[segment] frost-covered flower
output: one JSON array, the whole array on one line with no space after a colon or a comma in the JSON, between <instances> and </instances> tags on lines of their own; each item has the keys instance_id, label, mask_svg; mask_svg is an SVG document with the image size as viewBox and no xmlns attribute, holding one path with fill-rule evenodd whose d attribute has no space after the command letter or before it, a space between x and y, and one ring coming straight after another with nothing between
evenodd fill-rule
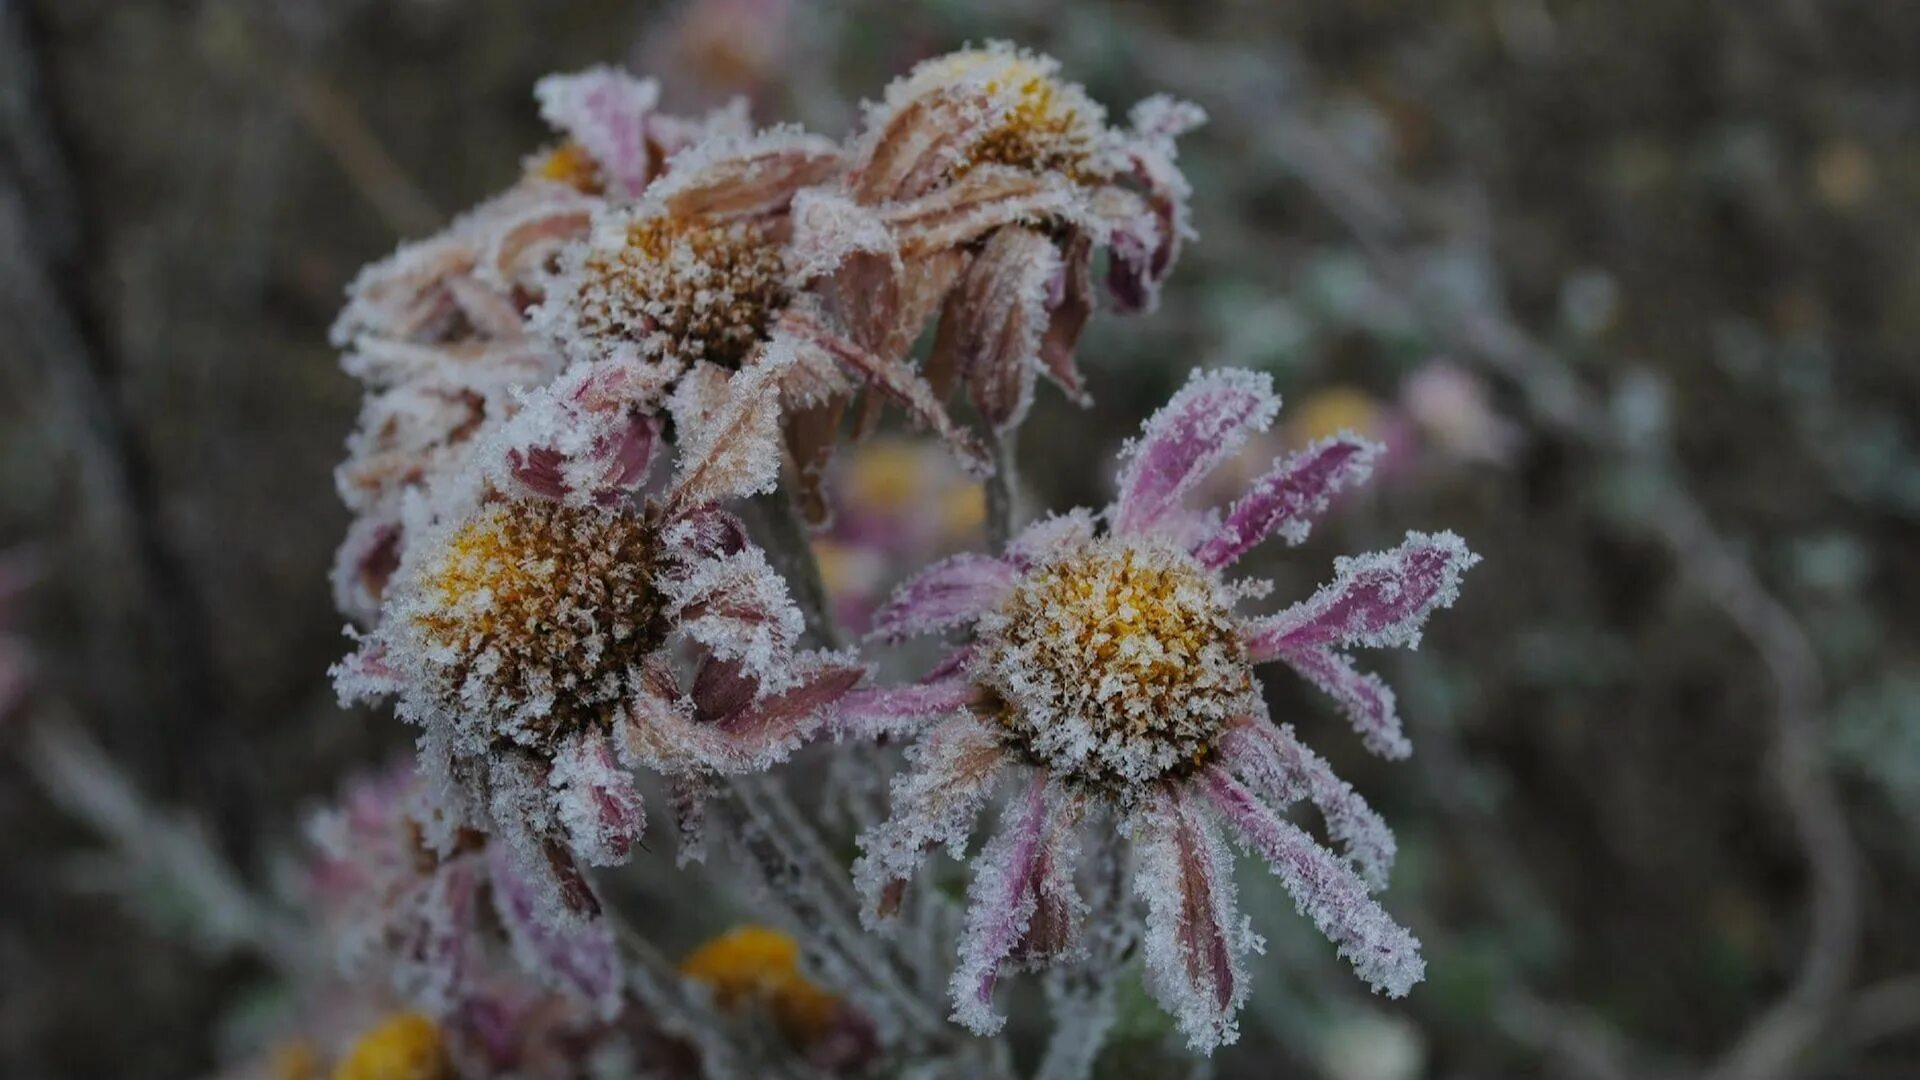
<instances>
[{"instance_id":1,"label":"frost-covered flower","mask_svg":"<svg viewBox=\"0 0 1920 1080\"><path fill-rule=\"evenodd\" d=\"M784 127L749 136L721 135L684 152L635 204L609 207L596 216L590 235L568 252L562 276L534 318L542 330L577 367L572 377L600 386L591 409L574 408L576 415L627 416L652 414L689 377L723 381L746 366L772 359L784 366L780 397L791 443L832 448L839 414L821 415L860 386L870 386L900 404L982 468L982 457L967 433L954 424L923 380L898 360L911 341L890 342L885 350L862 344L834 324L800 276L789 250L792 231L789 209L797 193L833 178L842 167L842 150L830 140Z\"/></svg>"},{"instance_id":2,"label":"frost-covered flower","mask_svg":"<svg viewBox=\"0 0 1920 1080\"><path fill-rule=\"evenodd\" d=\"M835 185L808 192L795 203L795 250L805 276L820 278L833 315L860 342L886 356L890 342L911 343L937 311L940 327L925 372L942 394L958 383L993 427L1004 429L1020 422L1030 402L1036 373L1045 373L1078 401L1086 399L1073 348L1096 302L1090 276L1096 250L1109 251L1109 294L1122 311L1151 308L1187 234L1187 185L1175 162L1175 139L1204 120L1198 107L1157 95L1134 107L1129 129L1108 126L1104 110L1077 85L1062 79L1053 59L995 43L926 61L892 85L853 140L851 161Z\"/></svg>"},{"instance_id":3,"label":"frost-covered flower","mask_svg":"<svg viewBox=\"0 0 1920 1080\"><path fill-rule=\"evenodd\" d=\"M844 656L795 650L804 624L781 579L720 501L770 488L778 472L778 366L764 363L723 382L696 379L683 383L673 401L680 438L679 470L660 497L641 501L628 490L647 474L649 453L604 487L564 486L563 498L545 495L546 481L528 483L516 447L551 440L536 424L566 387L549 387L477 454L462 483L429 508L385 601L382 622L335 671L344 698L394 696L400 716L423 727L420 755L445 816L428 839L442 853L457 846L462 827L488 835L516 857L545 919L596 906L574 860L607 866L625 861L645 828L632 770L643 767L678 778L683 811L695 808L701 777L759 771L784 758L819 728L819 710L858 682L865 670ZM682 660L691 664L690 684L683 686Z\"/></svg>"},{"instance_id":4,"label":"frost-covered flower","mask_svg":"<svg viewBox=\"0 0 1920 1080\"><path fill-rule=\"evenodd\" d=\"M587 234L594 212L610 198L628 198L656 177L669 157L709 134L744 128L744 117L726 111L694 123L658 112L656 85L606 67L547 78L535 88L544 118L566 137L558 148L529 159L521 180L431 237L404 244L388 257L365 268L349 287L347 304L332 327L333 342L347 351L342 365L369 391L336 480L342 497L356 518L336 561L333 584L341 610L363 621L373 620L403 545L401 506L404 494L458 470L475 439L516 409L515 390L543 385L560 373L565 360L528 331L527 312L546 295L561 247Z\"/></svg>"},{"instance_id":5,"label":"frost-covered flower","mask_svg":"<svg viewBox=\"0 0 1920 1080\"><path fill-rule=\"evenodd\" d=\"M1242 957L1262 944L1236 906L1222 823L1271 865L1299 906L1372 987L1398 997L1423 975L1418 945L1369 895L1385 884L1395 842L1379 816L1293 734L1267 717L1255 665L1280 660L1333 697L1373 752L1396 758L1410 751L1385 683L1353 666L1347 648L1416 645L1426 616L1453 601L1461 574L1477 560L1454 534L1412 534L1395 550L1337 561L1333 582L1278 615L1237 614L1240 599L1265 595L1267 584L1223 577L1237 559L1272 533L1298 543L1335 493L1365 478L1375 449L1350 435L1323 440L1279 461L1221 514L1188 511L1181 499L1275 416L1279 404L1263 375L1228 370L1196 373L1123 452L1117 500L1099 515L1080 510L1034 524L998 557L964 554L935 565L900 589L876 622L890 639L965 627L970 637L918 685L858 691L841 701L834 725L844 736L925 732L911 753L913 768L894 782L891 819L866 833L854 875L876 922L891 916L921 859L938 844L961 853L976 817L1008 774L1021 778L1000 831L976 860L958 969L950 983L956 1018L979 1032L999 1029L991 994L1003 966L1039 962L1071 950L1084 907L1072 880L1082 824L1105 815L1132 842L1134 891L1145 904L1145 956L1151 988L1200 1051L1233 1040L1246 986ZM1343 859L1281 815L1303 798L1319 808Z\"/></svg>"}]
</instances>

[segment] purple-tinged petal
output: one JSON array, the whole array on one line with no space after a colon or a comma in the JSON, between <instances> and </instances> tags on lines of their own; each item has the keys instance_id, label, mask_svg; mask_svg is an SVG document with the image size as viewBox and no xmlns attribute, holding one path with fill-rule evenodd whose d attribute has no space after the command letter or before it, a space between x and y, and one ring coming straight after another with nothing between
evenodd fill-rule
<instances>
[{"instance_id":1,"label":"purple-tinged petal","mask_svg":"<svg viewBox=\"0 0 1920 1080\"><path fill-rule=\"evenodd\" d=\"M1404 544L1393 550L1335 560L1335 579L1307 600L1275 616L1249 625L1246 642L1256 662L1323 647L1418 647L1422 626L1433 610L1450 606L1457 596L1460 577L1480 559L1452 532L1429 534L1410 532Z\"/></svg>"},{"instance_id":2,"label":"purple-tinged petal","mask_svg":"<svg viewBox=\"0 0 1920 1080\"><path fill-rule=\"evenodd\" d=\"M582 733L563 743L553 758L549 775L555 814L566 834L569 848L590 865L608 866L626 863L634 846L642 841L646 822L642 798L634 787L632 774L618 762L612 741L603 732Z\"/></svg>"},{"instance_id":3,"label":"purple-tinged petal","mask_svg":"<svg viewBox=\"0 0 1920 1080\"><path fill-rule=\"evenodd\" d=\"M1196 371L1185 386L1144 424L1142 436L1125 447L1113 522L1114 533L1122 535L1150 530L1171 512L1182 496L1238 448L1250 434L1268 427L1280 404L1266 375L1238 369Z\"/></svg>"},{"instance_id":4,"label":"purple-tinged petal","mask_svg":"<svg viewBox=\"0 0 1920 1080\"><path fill-rule=\"evenodd\" d=\"M639 79L611 67L601 66L574 74L546 76L535 87L542 117L552 126L575 139L601 168L609 191L619 196L637 197L652 179L656 165L647 143L647 121L658 105L659 91L654 79Z\"/></svg>"},{"instance_id":5,"label":"purple-tinged petal","mask_svg":"<svg viewBox=\"0 0 1920 1080\"><path fill-rule=\"evenodd\" d=\"M1290 724L1276 727L1266 719L1250 718L1230 726L1218 742L1220 762L1268 804L1281 810L1303 799L1310 800L1323 816L1329 836L1342 845L1346 855L1372 890L1384 889L1397 852L1396 839L1384 821L1351 786L1334 774L1330 766L1298 740Z\"/></svg>"},{"instance_id":6,"label":"purple-tinged petal","mask_svg":"<svg viewBox=\"0 0 1920 1080\"><path fill-rule=\"evenodd\" d=\"M732 554L706 558L696 549L703 530L675 522L664 531L664 543L681 561L655 579L679 634L707 649L718 659L736 661L764 692L784 688L792 673L789 662L795 645L804 630L804 619L789 595L785 579L774 570L759 547L746 547Z\"/></svg>"},{"instance_id":7,"label":"purple-tinged petal","mask_svg":"<svg viewBox=\"0 0 1920 1080\"><path fill-rule=\"evenodd\" d=\"M895 641L941 630L971 621L1002 602L1013 590L1019 574L1014 567L995 557L967 552L936 563L900 586L875 616L873 636Z\"/></svg>"},{"instance_id":8,"label":"purple-tinged petal","mask_svg":"<svg viewBox=\"0 0 1920 1080\"><path fill-rule=\"evenodd\" d=\"M669 498L670 506L679 510L772 490L777 483L782 453L779 428L781 379L795 366L795 349L777 338L755 352L740 370L728 375L710 366L701 366L680 381L671 401L680 452Z\"/></svg>"},{"instance_id":9,"label":"purple-tinged petal","mask_svg":"<svg viewBox=\"0 0 1920 1080\"><path fill-rule=\"evenodd\" d=\"M863 898L862 921L872 928L896 914L907 884L929 849L944 844L957 859L963 852L974 821L1010 759L995 730L968 714L945 720L909 751L910 770L892 780L890 818L858 837L863 853L853 866L853 882Z\"/></svg>"},{"instance_id":10,"label":"purple-tinged petal","mask_svg":"<svg viewBox=\"0 0 1920 1080\"><path fill-rule=\"evenodd\" d=\"M1095 307L1091 275L1093 243L1087 232L1075 229L1063 246L1061 270L1054 283L1058 289L1048 297L1048 322L1040 343L1039 356L1042 369L1074 403L1083 406L1092 404L1075 359L1076 344Z\"/></svg>"},{"instance_id":11,"label":"purple-tinged petal","mask_svg":"<svg viewBox=\"0 0 1920 1080\"><path fill-rule=\"evenodd\" d=\"M1237 1015L1249 990L1243 957L1264 945L1237 910L1230 853L1194 799L1178 788L1162 791L1129 818L1135 856L1134 890L1148 905L1143 938L1149 991L1174 1018L1192 1049L1205 1055L1238 1039Z\"/></svg>"},{"instance_id":12,"label":"purple-tinged petal","mask_svg":"<svg viewBox=\"0 0 1920 1080\"><path fill-rule=\"evenodd\" d=\"M448 1014L468 994L477 961L479 876L472 860L462 859L443 864L423 887L409 894L418 906L408 912L394 947L392 978L397 992L411 1004L435 1016Z\"/></svg>"},{"instance_id":13,"label":"purple-tinged petal","mask_svg":"<svg viewBox=\"0 0 1920 1080\"><path fill-rule=\"evenodd\" d=\"M1350 657L1323 647L1284 652L1281 657L1293 670L1332 698L1359 734L1368 750L1385 758L1397 760L1409 756L1413 747L1403 731L1394 693L1376 673L1358 671Z\"/></svg>"},{"instance_id":14,"label":"purple-tinged petal","mask_svg":"<svg viewBox=\"0 0 1920 1080\"><path fill-rule=\"evenodd\" d=\"M1233 825L1249 848L1265 858L1298 907L1338 948L1339 953L1372 988L1394 998L1403 996L1424 977L1425 965L1418 941L1371 898L1364 882L1343 862L1298 828L1278 815L1220 768L1204 769L1201 779L1211 803Z\"/></svg>"},{"instance_id":15,"label":"purple-tinged petal","mask_svg":"<svg viewBox=\"0 0 1920 1080\"><path fill-rule=\"evenodd\" d=\"M526 879L512 856L496 847L489 851L489 864L495 909L522 968L542 982L589 1004L602 1019L611 1019L620 1010L624 984L622 964L611 926L601 917L561 922L544 917L535 886Z\"/></svg>"},{"instance_id":16,"label":"purple-tinged petal","mask_svg":"<svg viewBox=\"0 0 1920 1080\"><path fill-rule=\"evenodd\" d=\"M1231 506L1218 531L1206 539L1194 553L1203 564L1216 569L1233 563L1270 534L1279 533L1290 545L1304 542L1314 519L1324 513L1336 493L1364 483L1382 447L1345 433L1318 442L1280 461Z\"/></svg>"},{"instance_id":17,"label":"purple-tinged petal","mask_svg":"<svg viewBox=\"0 0 1920 1080\"><path fill-rule=\"evenodd\" d=\"M973 876L967 894L967 923L959 943L959 962L948 985L954 1010L951 1018L978 1034L994 1035L1004 1026L1005 1018L993 1009L993 993L998 971L1027 933L1038 904L1038 888L1049 825L1048 774L1036 769L1024 796L1009 807L1001 830L972 863Z\"/></svg>"},{"instance_id":18,"label":"purple-tinged petal","mask_svg":"<svg viewBox=\"0 0 1920 1080\"><path fill-rule=\"evenodd\" d=\"M1031 404L1033 385L1040 363L1041 342L1050 322L1050 305L1064 289L1065 266L1053 239L1037 230L1016 226L995 230L947 296L928 367L957 372L978 412L995 430L1003 432L1019 424Z\"/></svg>"},{"instance_id":19,"label":"purple-tinged petal","mask_svg":"<svg viewBox=\"0 0 1920 1080\"><path fill-rule=\"evenodd\" d=\"M762 771L785 758L818 731L828 709L865 675L866 669L833 654L811 654L794 659L791 676L796 681L781 692L735 704L733 712L702 719L694 702L669 698L647 691L635 695L619 728L627 754L636 762L670 775L696 771L733 775Z\"/></svg>"},{"instance_id":20,"label":"purple-tinged petal","mask_svg":"<svg viewBox=\"0 0 1920 1080\"><path fill-rule=\"evenodd\" d=\"M1176 164L1175 138L1205 122L1205 114L1198 106L1159 94L1137 104L1130 115L1134 131L1125 148L1136 180L1145 188L1149 213L1131 227L1122 225L1110 240L1114 254L1109 266L1109 289L1121 311L1149 311L1157 304L1160 287L1178 256L1180 243L1193 234L1187 219L1190 187Z\"/></svg>"},{"instance_id":21,"label":"purple-tinged petal","mask_svg":"<svg viewBox=\"0 0 1920 1080\"><path fill-rule=\"evenodd\" d=\"M840 700L829 717L829 730L838 738L870 739L907 733L933 720L967 709L981 700L984 694L969 677L962 676L908 685L876 687L853 691Z\"/></svg>"},{"instance_id":22,"label":"purple-tinged petal","mask_svg":"<svg viewBox=\"0 0 1920 1080\"><path fill-rule=\"evenodd\" d=\"M329 669L341 707L348 707L356 703L372 703L400 692L403 675L389 663L385 644L375 637L361 638L357 649Z\"/></svg>"}]
</instances>

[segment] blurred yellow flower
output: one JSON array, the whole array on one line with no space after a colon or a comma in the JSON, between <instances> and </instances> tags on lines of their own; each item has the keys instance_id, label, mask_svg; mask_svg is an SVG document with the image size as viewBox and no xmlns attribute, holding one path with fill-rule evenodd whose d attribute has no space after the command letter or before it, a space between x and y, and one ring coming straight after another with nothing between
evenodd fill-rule
<instances>
[{"instance_id":1,"label":"blurred yellow flower","mask_svg":"<svg viewBox=\"0 0 1920 1080\"><path fill-rule=\"evenodd\" d=\"M1376 398L1357 387L1336 385L1315 391L1294 407L1286 426L1287 439L1291 444L1302 445L1346 431L1365 437L1377 439L1381 433L1385 409Z\"/></svg>"},{"instance_id":2,"label":"blurred yellow flower","mask_svg":"<svg viewBox=\"0 0 1920 1080\"><path fill-rule=\"evenodd\" d=\"M452 1075L440 1030L428 1017L418 1013L396 1013L362 1035L335 1069L332 1080L448 1080Z\"/></svg>"},{"instance_id":3,"label":"blurred yellow flower","mask_svg":"<svg viewBox=\"0 0 1920 1080\"><path fill-rule=\"evenodd\" d=\"M803 976L798 968L799 954L797 943L789 936L771 928L744 924L705 942L683 960L680 971L689 978L711 986L720 1007L734 1011L757 1002L769 1006L784 1036L799 1045L828 1032L839 1009L838 999Z\"/></svg>"}]
</instances>

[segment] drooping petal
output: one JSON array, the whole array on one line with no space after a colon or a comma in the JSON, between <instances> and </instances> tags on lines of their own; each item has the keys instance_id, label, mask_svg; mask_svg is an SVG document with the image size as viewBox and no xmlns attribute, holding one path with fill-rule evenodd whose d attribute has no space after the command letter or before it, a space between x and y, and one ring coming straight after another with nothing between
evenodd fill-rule
<instances>
[{"instance_id":1,"label":"drooping petal","mask_svg":"<svg viewBox=\"0 0 1920 1080\"><path fill-rule=\"evenodd\" d=\"M472 860L458 860L442 865L424 885L409 892L408 897L416 906L406 913L406 921L397 928L398 940L389 944L393 948L391 978L400 997L432 1015L447 1015L468 992L477 960L480 879Z\"/></svg>"},{"instance_id":2,"label":"drooping petal","mask_svg":"<svg viewBox=\"0 0 1920 1080\"><path fill-rule=\"evenodd\" d=\"M1250 490L1233 504L1219 528L1196 549L1196 557L1207 566L1217 568L1231 564L1269 535L1278 533L1290 544L1303 543L1315 518L1324 513L1336 493L1364 483L1382 447L1345 433L1320 441L1276 463L1273 469L1254 482Z\"/></svg>"},{"instance_id":3,"label":"drooping petal","mask_svg":"<svg viewBox=\"0 0 1920 1080\"><path fill-rule=\"evenodd\" d=\"M1144 424L1142 436L1125 447L1113 522L1114 533L1122 535L1150 530L1177 506L1178 500L1218 464L1234 453L1251 433L1267 428L1280 406L1267 375L1235 368L1195 372L1186 385Z\"/></svg>"},{"instance_id":4,"label":"drooping petal","mask_svg":"<svg viewBox=\"0 0 1920 1080\"><path fill-rule=\"evenodd\" d=\"M488 860L495 909L521 967L542 982L589 1004L602 1019L610 1019L619 1012L624 985L622 963L610 924L602 917L558 922L544 917L535 886L522 874L516 860L499 849L489 849Z\"/></svg>"},{"instance_id":5,"label":"drooping petal","mask_svg":"<svg viewBox=\"0 0 1920 1080\"><path fill-rule=\"evenodd\" d=\"M721 134L685 149L676 157L668 174L648 192L649 201L657 202L671 218L684 220L700 217L736 217L762 215L783 210L799 191L828 180L841 166L840 149L835 141L784 125L749 135Z\"/></svg>"},{"instance_id":6,"label":"drooping petal","mask_svg":"<svg viewBox=\"0 0 1920 1080\"><path fill-rule=\"evenodd\" d=\"M870 739L907 733L933 720L966 709L981 700L982 692L968 677L950 677L901 686L876 687L853 691L839 701L829 719L829 730L838 738Z\"/></svg>"},{"instance_id":7,"label":"drooping petal","mask_svg":"<svg viewBox=\"0 0 1920 1080\"><path fill-rule=\"evenodd\" d=\"M1161 791L1129 819L1135 857L1134 890L1148 905L1143 937L1149 991L1174 1018L1192 1050L1205 1054L1238 1040L1237 1014L1248 993L1244 956L1264 946L1237 908L1230 853L1194 798L1178 788Z\"/></svg>"},{"instance_id":8,"label":"drooping petal","mask_svg":"<svg viewBox=\"0 0 1920 1080\"><path fill-rule=\"evenodd\" d=\"M874 616L874 637L895 640L931 633L970 621L999 603L1014 589L1018 574L1014 567L995 557L967 552L938 562L897 588L890 600Z\"/></svg>"},{"instance_id":9,"label":"drooping petal","mask_svg":"<svg viewBox=\"0 0 1920 1080\"><path fill-rule=\"evenodd\" d=\"M1095 304L1091 275L1094 240L1085 230L1074 229L1064 245L1058 295L1048 298L1049 317L1040 345L1041 367L1075 404L1084 406L1091 403L1075 360L1075 352L1079 338L1094 309Z\"/></svg>"},{"instance_id":10,"label":"drooping petal","mask_svg":"<svg viewBox=\"0 0 1920 1080\"><path fill-rule=\"evenodd\" d=\"M1347 783L1334 774L1330 766L1298 740L1290 724L1277 727L1264 718L1248 718L1229 727L1218 742L1220 762L1267 803L1280 810L1306 798L1322 813L1328 834L1343 846L1346 855L1372 890L1384 889L1397 853L1397 843L1390 829L1376 811Z\"/></svg>"},{"instance_id":11,"label":"drooping petal","mask_svg":"<svg viewBox=\"0 0 1920 1080\"><path fill-rule=\"evenodd\" d=\"M554 755L549 776L555 814L565 832L570 849L590 865L607 866L623 864L644 835L646 822L643 803L630 772L618 762L613 742L603 733L595 731L578 734L562 744Z\"/></svg>"},{"instance_id":12,"label":"drooping petal","mask_svg":"<svg viewBox=\"0 0 1920 1080\"><path fill-rule=\"evenodd\" d=\"M1049 832L1048 774L1036 769L1024 795L1009 806L1001 829L973 862L967 898L967 921L959 943L959 961L949 983L954 1019L977 1034L994 1035L1004 1026L1005 1018L993 1009L993 992L998 972L1028 932L1038 904L1045 841Z\"/></svg>"},{"instance_id":13,"label":"drooping petal","mask_svg":"<svg viewBox=\"0 0 1920 1080\"><path fill-rule=\"evenodd\" d=\"M786 663L805 628L804 618L792 601L785 580L772 568L760 548L748 547L730 554L691 558L655 579L673 614L676 632L699 643L721 659L739 662L746 673L760 684L763 691L781 689L791 677ZM677 525L665 531L668 545L688 542Z\"/></svg>"},{"instance_id":14,"label":"drooping petal","mask_svg":"<svg viewBox=\"0 0 1920 1080\"><path fill-rule=\"evenodd\" d=\"M793 336L793 347L820 349L906 410L915 422L931 428L953 447L962 465L977 476L991 474L991 463L973 435L956 423L934 395L924 378L895 360L872 353L829 327L820 317L797 304L783 312L779 323L784 332Z\"/></svg>"},{"instance_id":15,"label":"drooping petal","mask_svg":"<svg viewBox=\"0 0 1920 1080\"><path fill-rule=\"evenodd\" d=\"M1402 545L1394 550L1336 559L1334 580L1303 602L1275 616L1251 624L1246 640L1256 662L1318 647L1417 647L1423 625L1433 610L1450 606L1457 597L1460 577L1480 559L1452 532L1429 534L1410 532Z\"/></svg>"},{"instance_id":16,"label":"drooping petal","mask_svg":"<svg viewBox=\"0 0 1920 1080\"><path fill-rule=\"evenodd\" d=\"M1015 226L994 231L947 298L929 365L951 368L959 373L982 417L997 430L1004 431L1020 422L1030 405L1042 338L1048 327L1048 304L1066 271L1052 239L1036 230Z\"/></svg>"},{"instance_id":17,"label":"drooping petal","mask_svg":"<svg viewBox=\"0 0 1920 1080\"><path fill-rule=\"evenodd\" d=\"M1205 113L1198 106L1157 94L1135 105L1130 117L1134 129L1124 148L1136 180L1145 188L1152 227L1118 231L1111 241L1114 256L1109 265L1109 289L1122 311L1152 310L1157 304L1159 288L1177 259L1180 243L1192 235L1186 212L1191 189L1175 162L1175 138L1205 122Z\"/></svg>"},{"instance_id":18,"label":"drooping petal","mask_svg":"<svg viewBox=\"0 0 1920 1080\"><path fill-rule=\"evenodd\" d=\"M1264 857L1303 913L1331 940L1360 977L1377 991L1398 999L1424 977L1425 966L1417 939L1392 919L1369 894L1365 883L1342 861L1261 802L1223 770L1213 766L1200 775L1209 800L1233 826L1250 849Z\"/></svg>"},{"instance_id":19,"label":"drooping petal","mask_svg":"<svg viewBox=\"0 0 1920 1080\"><path fill-rule=\"evenodd\" d=\"M970 715L952 717L936 727L908 753L912 768L894 779L891 792L891 814L886 821L864 832L858 840L863 853L853 866L853 882L863 898L862 920L872 928L896 914L907 884L928 850L944 844L957 858L963 853L973 822L1010 759L996 732Z\"/></svg>"},{"instance_id":20,"label":"drooping petal","mask_svg":"<svg viewBox=\"0 0 1920 1080\"><path fill-rule=\"evenodd\" d=\"M626 197L639 196L658 168L647 142L647 120L658 106L659 90L653 79L640 79L612 67L602 66L572 74L549 75L536 84L535 92L543 119L575 140L601 168L609 192Z\"/></svg>"}]
</instances>

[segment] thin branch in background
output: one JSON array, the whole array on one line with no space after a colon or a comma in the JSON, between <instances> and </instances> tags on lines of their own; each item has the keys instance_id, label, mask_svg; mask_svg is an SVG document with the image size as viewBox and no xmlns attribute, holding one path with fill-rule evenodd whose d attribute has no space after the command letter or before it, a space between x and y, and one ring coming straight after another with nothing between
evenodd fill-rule
<instances>
[{"instance_id":1,"label":"thin branch in background","mask_svg":"<svg viewBox=\"0 0 1920 1080\"><path fill-rule=\"evenodd\" d=\"M989 544L995 553L1002 552L1015 532L1018 521L1018 478L1016 445L1018 430L1002 432L987 425L983 431L983 438L989 449L994 471L985 481L986 508Z\"/></svg>"}]
</instances>

